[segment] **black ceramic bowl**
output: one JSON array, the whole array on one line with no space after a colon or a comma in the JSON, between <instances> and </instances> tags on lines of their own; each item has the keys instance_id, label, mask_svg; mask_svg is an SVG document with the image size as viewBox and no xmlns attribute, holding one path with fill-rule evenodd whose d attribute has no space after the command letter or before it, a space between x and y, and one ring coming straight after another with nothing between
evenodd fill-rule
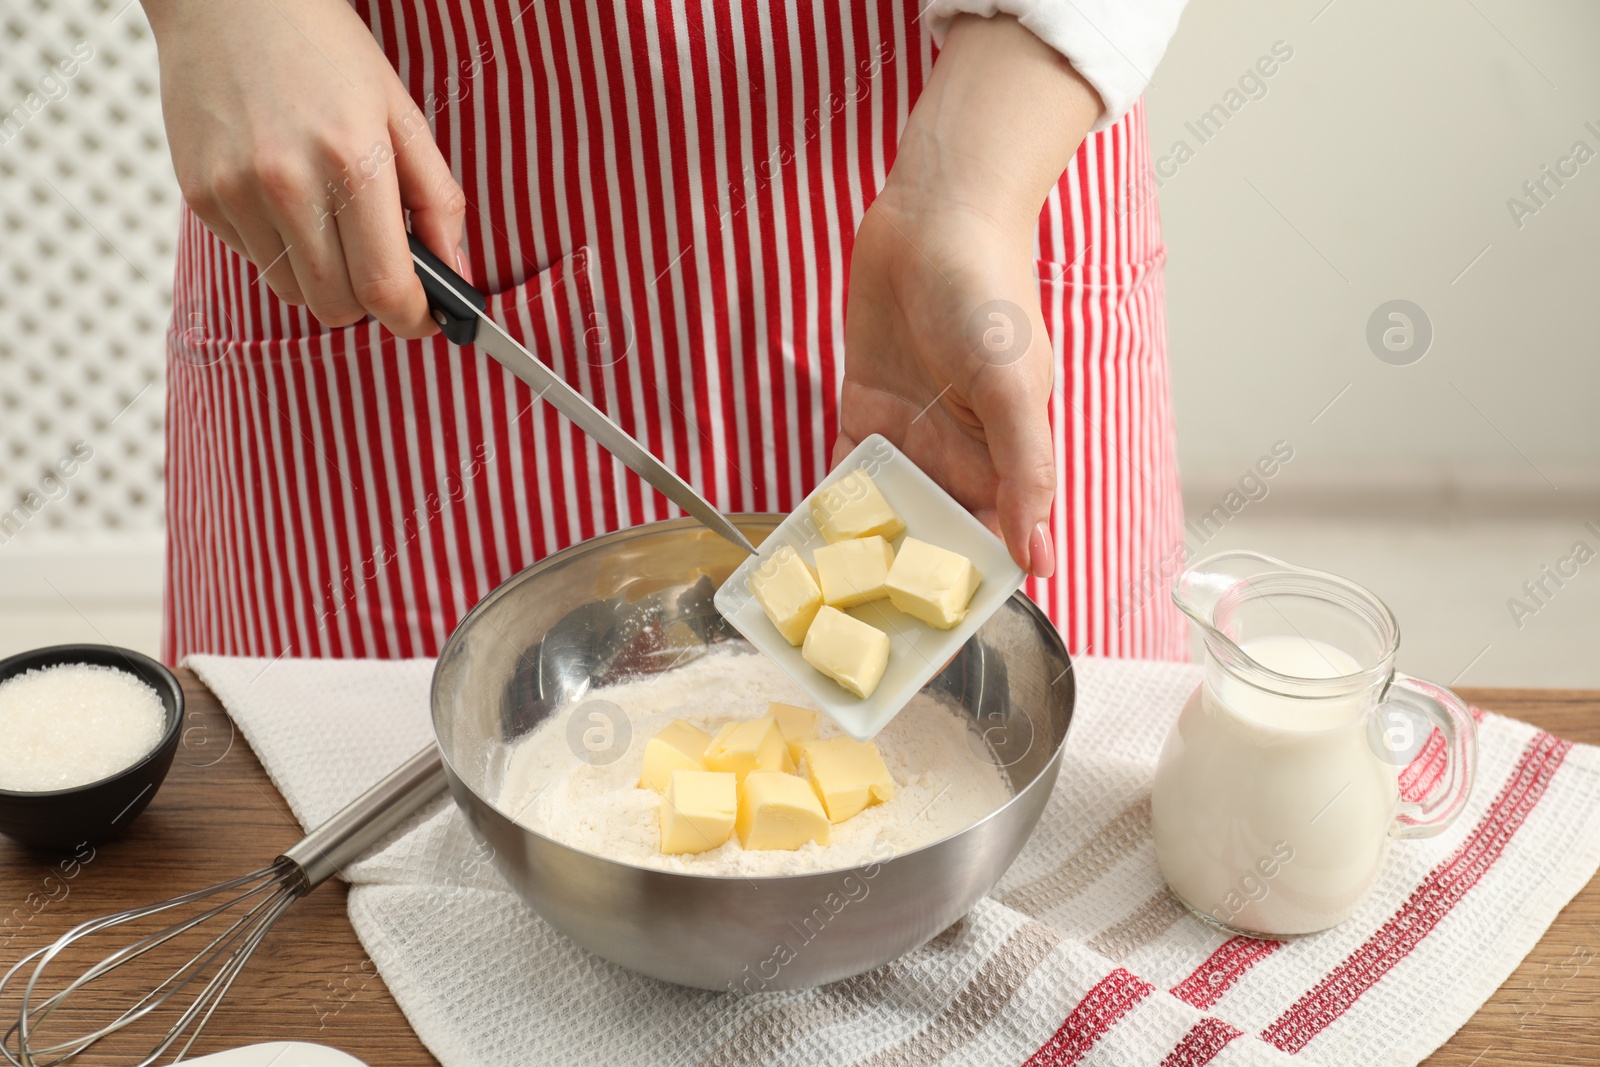
<instances>
[{"instance_id":1,"label":"black ceramic bowl","mask_svg":"<svg viewBox=\"0 0 1600 1067\"><path fill-rule=\"evenodd\" d=\"M132 674L158 690L167 715L166 729L156 748L136 763L111 776L98 781L61 790L30 792L0 790L0 833L32 847L54 851L70 851L83 843L96 844L121 831L147 806L166 775L179 743L184 713L183 693L175 676L159 663L139 653L113 646L88 644L51 646L23 652L0 661L0 682L31 669L67 664L91 664L112 667Z\"/></svg>"}]
</instances>

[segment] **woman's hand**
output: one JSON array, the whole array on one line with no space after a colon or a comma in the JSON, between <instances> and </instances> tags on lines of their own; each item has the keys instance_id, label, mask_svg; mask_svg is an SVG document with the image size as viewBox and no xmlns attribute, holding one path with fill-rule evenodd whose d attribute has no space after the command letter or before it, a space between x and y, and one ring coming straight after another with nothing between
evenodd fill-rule
<instances>
[{"instance_id":1,"label":"woman's hand","mask_svg":"<svg viewBox=\"0 0 1600 1067\"><path fill-rule=\"evenodd\" d=\"M1047 525L1057 483L1048 410L1055 363L1042 316L1033 258L1038 212L1101 108L1097 94L1058 55L1007 15L990 19L963 17L952 26L931 79L913 110L885 188L863 218L853 249L847 309L845 371L835 463L871 432L884 434L1004 539L1017 565L1042 578L1054 572L1054 556Z\"/></svg>"},{"instance_id":2,"label":"woman's hand","mask_svg":"<svg viewBox=\"0 0 1600 1067\"><path fill-rule=\"evenodd\" d=\"M835 463L871 432L882 433L1006 541L1018 566L1043 577L1053 572L1053 553L1046 529L1056 483L1048 408L1054 363L1040 310L1039 290L1033 267L1031 232L1023 237L945 204L908 203L887 189L868 211L858 231L852 259L846 328L846 367L841 399L841 434L835 446Z\"/></svg>"},{"instance_id":3,"label":"woman's hand","mask_svg":"<svg viewBox=\"0 0 1600 1067\"><path fill-rule=\"evenodd\" d=\"M371 314L400 337L421 337L436 332L406 244L406 210L413 230L444 261L458 264L465 198L433 140L429 126L360 17L342 0L287 0L242 4L197 0L144 0L159 47L163 109L176 174L189 207L226 245L255 263L280 299L305 306L326 326L346 326Z\"/></svg>"}]
</instances>

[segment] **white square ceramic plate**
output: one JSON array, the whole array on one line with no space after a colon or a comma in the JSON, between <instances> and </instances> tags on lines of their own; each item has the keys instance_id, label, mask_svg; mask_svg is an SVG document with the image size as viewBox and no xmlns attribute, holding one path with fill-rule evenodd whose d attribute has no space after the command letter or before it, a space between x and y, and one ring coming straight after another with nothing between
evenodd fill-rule
<instances>
[{"instance_id":1,"label":"white square ceramic plate","mask_svg":"<svg viewBox=\"0 0 1600 1067\"><path fill-rule=\"evenodd\" d=\"M717 591L714 602L723 616L756 647L776 662L845 732L859 740L871 740L958 651L976 631L1021 585L1025 576L1000 540L883 437L875 434L862 442L811 494L823 493L849 472L864 469L908 528L894 543L896 550L907 535L966 556L983 576L963 621L949 631L939 630L897 610L886 599L848 609L847 613L888 633L892 647L884 677L869 699L858 698L805 662L800 651L781 635L749 590L749 578L782 545L792 546L809 564L816 549L827 544L811 518L810 498L785 519Z\"/></svg>"},{"instance_id":2,"label":"white square ceramic plate","mask_svg":"<svg viewBox=\"0 0 1600 1067\"><path fill-rule=\"evenodd\" d=\"M348 1054L328 1046L298 1042L274 1042L247 1046L203 1056L185 1062L194 1066L217 1067L365 1067L363 1062Z\"/></svg>"}]
</instances>

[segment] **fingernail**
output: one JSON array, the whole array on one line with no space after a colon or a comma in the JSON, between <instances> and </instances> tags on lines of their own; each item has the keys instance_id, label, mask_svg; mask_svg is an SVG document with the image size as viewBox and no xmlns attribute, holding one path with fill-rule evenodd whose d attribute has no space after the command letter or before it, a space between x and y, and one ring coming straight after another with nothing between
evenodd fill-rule
<instances>
[{"instance_id":1,"label":"fingernail","mask_svg":"<svg viewBox=\"0 0 1600 1067\"><path fill-rule=\"evenodd\" d=\"M1029 539L1029 549L1030 569L1033 575L1040 578L1052 577L1055 567L1053 544L1043 523L1038 523L1034 528Z\"/></svg>"},{"instance_id":2,"label":"fingernail","mask_svg":"<svg viewBox=\"0 0 1600 1067\"><path fill-rule=\"evenodd\" d=\"M470 284L474 282L462 249L458 246L456 253L455 260L458 274Z\"/></svg>"}]
</instances>

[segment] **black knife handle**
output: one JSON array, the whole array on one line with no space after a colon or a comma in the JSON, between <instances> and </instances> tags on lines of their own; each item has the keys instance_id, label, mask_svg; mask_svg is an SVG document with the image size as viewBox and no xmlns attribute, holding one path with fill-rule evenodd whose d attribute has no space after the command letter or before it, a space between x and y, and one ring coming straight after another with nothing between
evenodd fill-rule
<instances>
[{"instance_id":1,"label":"black knife handle","mask_svg":"<svg viewBox=\"0 0 1600 1067\"><path fill-rule=\"evenodd\" d=\"M458 345L468 345L475 339L479 322L476 312L487 308L487 298L430 251L415 235L408 234L408 240L418 276L424 289L432 316L447 339Z\"/></svg>"}]
</instances>

